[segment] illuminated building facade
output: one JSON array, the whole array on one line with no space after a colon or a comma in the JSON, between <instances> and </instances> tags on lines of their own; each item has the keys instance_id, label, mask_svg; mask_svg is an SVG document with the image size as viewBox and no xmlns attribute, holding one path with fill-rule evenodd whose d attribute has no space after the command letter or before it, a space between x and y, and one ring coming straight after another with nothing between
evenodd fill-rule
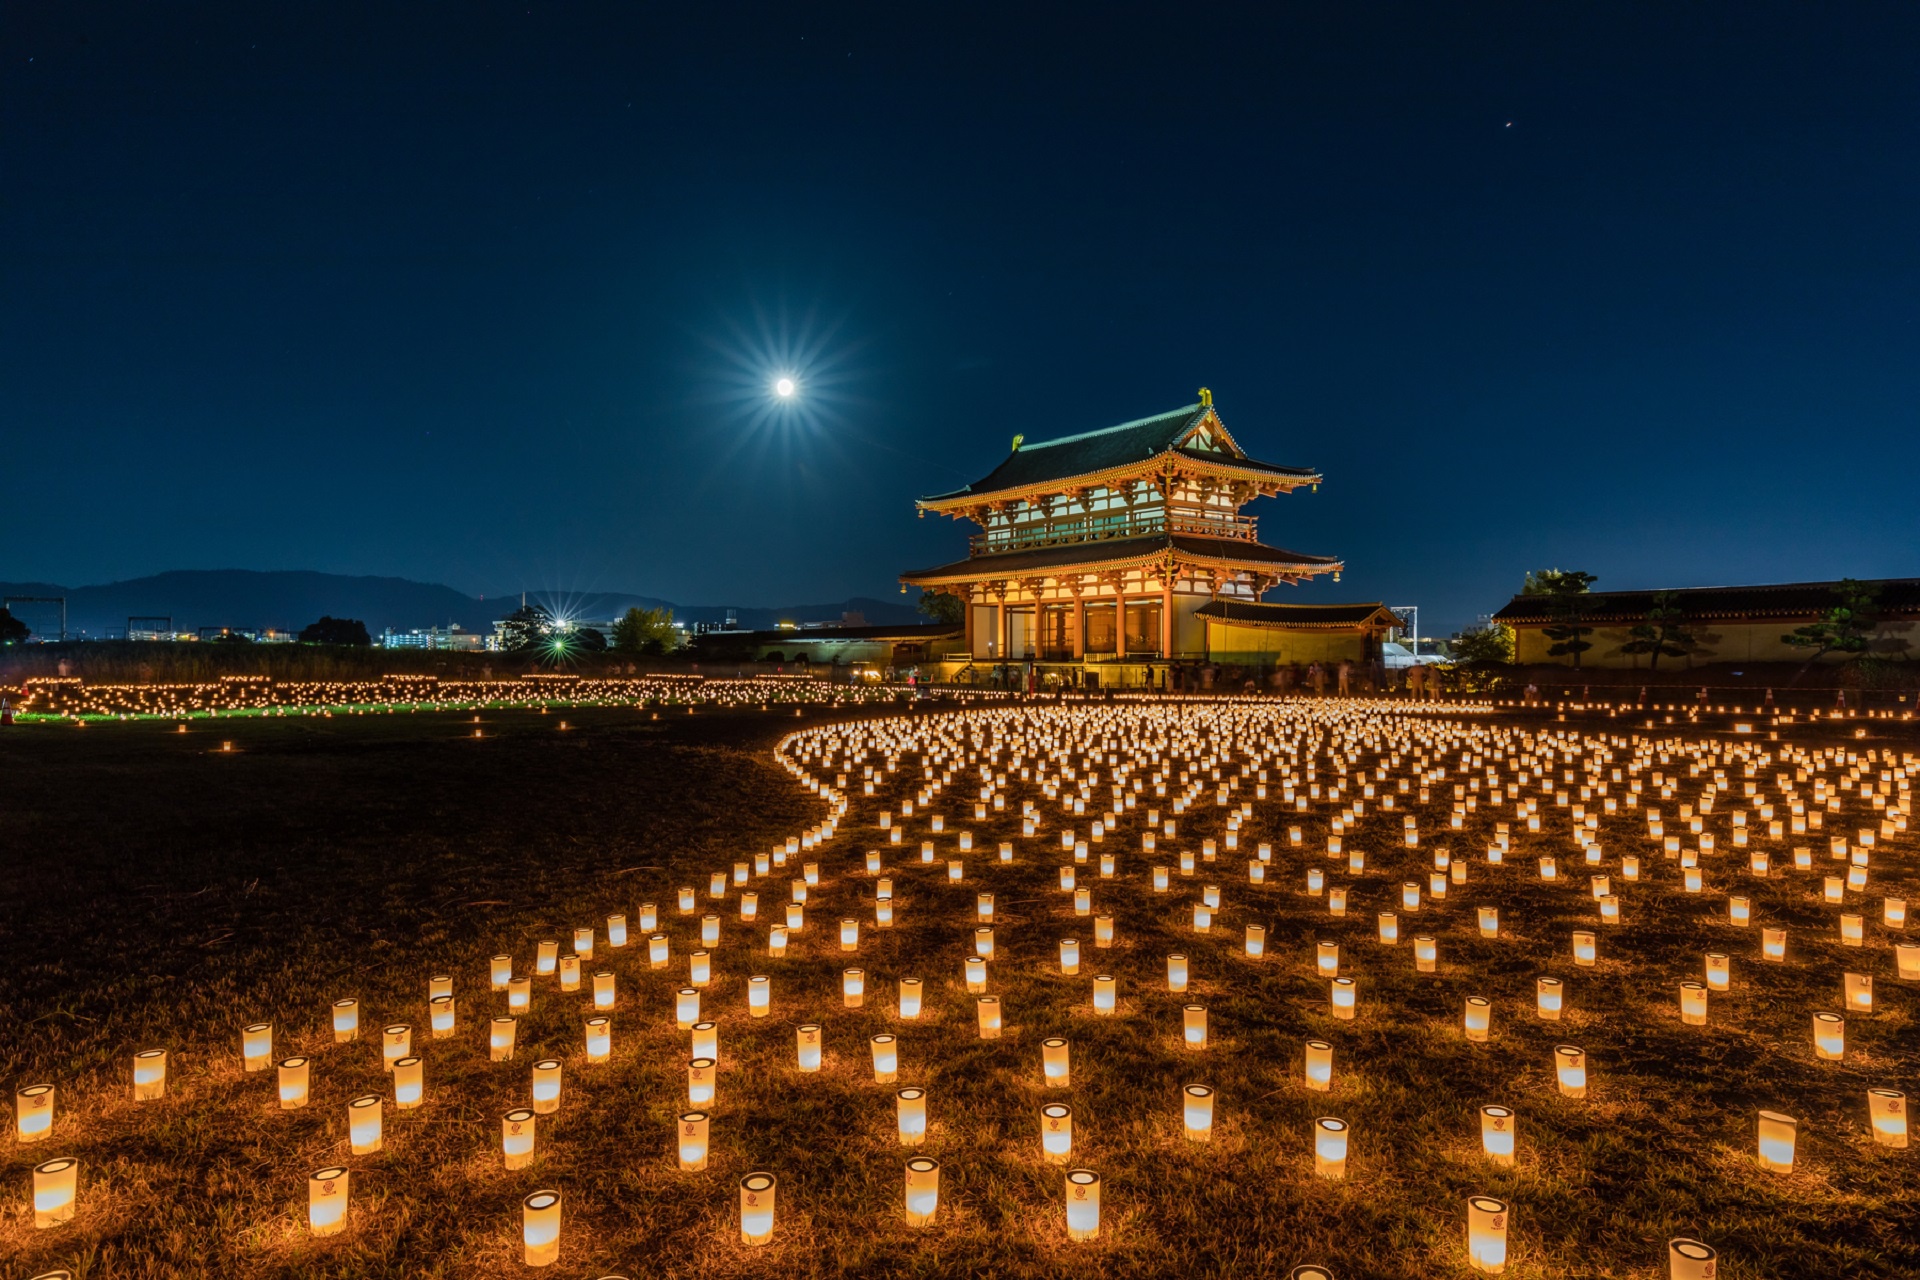
<instances>
[{"instance_id":1,"label":"illuminated building facade","mask_svg":"<svg viewBox=\"0 0 1920 1280\"><path fill-rule=\"evenodd\" d=\"M1139 683L1155 664L1207 657L1209 619L1200 611L1215 601L1254 604L1271 587L1341 570L1340 559L1279 549L1258 540L1256 519L1241 512L1251 500L1318 486L1321 474L1309 468L1264 463L1249 457L1224 426L1205 388L1196 404L1104 429L1032 442L1016 435L1010 455L985 477L957 491L919 499L919 509L976 523L967 559L902 575L902 583L958 597L964 604L965 653L972 661L1133 665L1147 668L1103 683Z\"/></svg>"}]
</instances>

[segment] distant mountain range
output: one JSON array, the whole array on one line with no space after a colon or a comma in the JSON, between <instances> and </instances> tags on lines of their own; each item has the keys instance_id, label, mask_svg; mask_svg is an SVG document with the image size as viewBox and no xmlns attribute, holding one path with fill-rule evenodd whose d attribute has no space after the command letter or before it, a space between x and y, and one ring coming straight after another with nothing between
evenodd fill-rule
<instances>
[{"instance_id":1,"label":"distant mountain range","mask_svg":"<svg viewBox=\"0 0 1920 1280\"><path fill-rule=\"evenodd\" d=\"M0 596L67 597L67 632L89 638L117 638L125 634L129 617L170 617L177 632L205 627L298 630L323 615L363 620L372 634L454 624L467 631L490 632L495 621L519 606L519 597L475 598L445 586L389 577L360 577L305 571L204 570L171 572L103 585L68 587L48 583L0 582ZM838 622L847 613L861 614L869 625L890 625L922 620L911 603L856 597L837 602L772 608L751 606L690 606L631 594L528 591L527 598L557 612L584 619L610 619L631 607L672 609L677 621L722 623L732 613L741 627L761 630L785 622ZM57 609L47 605L20 605L13 611L39 635L51 638L58 628Z\"/></svg>"}]
</instances>

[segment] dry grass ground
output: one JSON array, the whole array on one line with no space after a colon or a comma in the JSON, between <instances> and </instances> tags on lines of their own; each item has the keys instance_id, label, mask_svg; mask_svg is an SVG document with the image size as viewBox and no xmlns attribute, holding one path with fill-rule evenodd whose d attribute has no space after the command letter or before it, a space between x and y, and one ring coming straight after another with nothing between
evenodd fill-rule
<instances>
[{"instance_id":1,"label":"dry grass ground","mask_svg":"<svg viewBox=\"0 0 1920 1280\"><path fill-rule=\"evenodd\" d=\"M1398 817L1371 814L1355 838L1370 850L1344 921L1301 891L1303 866L1328 862L1284 847L1286 826L1303 821L1307 850L1324 848L1327 805L1302 818L1259 802L1241 843L1276 842L1269 885L1247 884L1244 851L1165 896L1152 894L1136 817L1112 838L1121 877L1081 879L1118 922L1116 948L1102 953L1058 886L1057 805L1038 838L1020 841L1014 816L978 823L943 798L949 826L1021 848L1010 868L976 852L960 885L890 849L899 927L874 930L871 878L850 873L877 833L863 804L819 858L825 880L787 957L774 960L729 900L703 1009L719 1020L721 1060L709 1170L678 1172L672 1120L684 1108L687 1040L670 1015L696 925L672 911L675 891L760 850L823 816L771 758L776 736L818 716L492 713L478 742L465 715L234 722L178 736L167 724L36 726L0 734L0 1078L57 1083L61 1118L50 1143L6 1146L0 1173L0 1275L69 1266L82 1276L522 1276L519 1197L546 1186L566 1195L561 1276L1244 1276L1320 1261L1342 1278L1465 1274L1464 1200L1481 1192L1515 1203L1511 1276L1662 1276L1667 1238L1696 1233L1722 1248L1723 1277L1920 1275L1919 1152L1874 1147L1865 1129L1865 1090L1913 1087L1920 1049L1883 929L1870 919L1868 951L1842 950L1807 874L1752 881L1721 855L1700 898L1648 887L1623 889L1627 924L1602 934L1599 967L1571 965L1569 931L1594 924L1578 893L1539 881L1527 841L1503 868L1481 862L1494 814L1444 833L1450 787L1420 811L1427 846L1397 848ZM620 985L611 1063L584 1061L581 997L540 981L512 1063L487 1060L487 956L506 951L527 971L537 942L590 923ZM1072 1245L1062 1229L1060 1170L1039 1157L1040 1039L1071 1038L1077 1162L1105 1176L1102 1238ZM901 1034L901 1081L930 1088L929 1153L945 1166L941 1211L930 1229L905 1226L892 1091L873 1080L865 1041L883 1029ZM359 1093L390 1094L374 1033L409 1021L426 1062L427 1105L387 1114L385 1151L348 1156L344 1105ZM499 1116L527 1100L529 1063L549 1054L566 1062L566 1095L529 1170L502 1169ZM1007 1010L1004 1038L981 1042L961 977L979 889L998 897L992 986ZM271 1075L241 1072L238 1027L273 1020L277 1054L313 1053L313 1105L280 1112ZM1472 856L1472 883L1402 919L1399 947L1374 942L1374 916L1427 871L1434 842ZM1813 1059L1808 1014L1839 1005L1841 973L1866 961L1879 978L1877 1012L1849 1018L1846 1062ZM32 1228L30 1166L59 1153L83 1160L79 1216L54 1231ZM349 1232L317 1241L305 1229L305 1174L335 1161L354 1170ZM1734 985L1704 1029L1681 1026L1673 992L1712 949L1734 955ZM753 1167L780 1175L779 1231L765 1250L738 1243L736 1179ZM1311 958L1315 938L1337 939L1363 990L1359 1020L1333 1022ZM1801 1119L1800 1165L1786 1177L1754 1167L1754 1112L1764 1106ZM1761 966L1758 931L1730 929L1720 908L1736 883L1752 892L1755 916L1794 928L1792 964ZM1518 1167L1492 1170L1479 1151L1476 1107L1486 1101L1519 1110ZM1348 1180L1314 1178L1309 1124L1330 1113L1355 1125ZM836 920L860 918L867 1006L841 1008ZM1191 1080L1220 1090L1214 1142L1185 1141L1176 1091ZM166 1099L129 1101L130 1053L159 1044L174 1054ZM1567 1041L1588 1048L1594 1088L1584 1103L1555 1093L1550 1048ZM1871 891L1919 899L1909 836L1877 852ZM454 973L462 1028L452 1041L426 1039L427 978ZM637 936L639 902L660 902L674 963L650 972ZM1337 1085L1328 1095L1301 1086L1302 1041L1334 1041ZM1571 1013L1557 1026L1531 1016L1537 975L1564 977ZM1458 1029L1464 996L1495 999L1494 1039L1468 1045ZM347 994L361 1000L363 1040L333 1046L326 1008ZM1617 851L1652 851L1637 812L1602 829L1617 882ZM825 1023L826 1070L795 1070L794 1025ZM1213 1043L1193 1054L1179 1040L1182 999L1209 1005ZM910 973L927 981L927 1014L910 1024L894 1016L894 980ZM1206 938L1191 932L1200 879L1221 883L1226 905ZM1094 971L1120 978L1119 1016L1091 1016ZM746 1017L747 974L772 976L774 1016ZM1166 993L1164 955L1192 955L1192 995ZM1437 935L1440 971L1416 975L1407 937ZM607 953L604 917L627 913L637 943ZM1271 925L1267 959L1241 953L1246 921ZM1082 975L1058 974L1057 940L1082 939ZM1473 909L1499 905L1504 936L1481 940ZM763 913L786 901L786 875L760 882ZM1215 833L1207 804L1178 843ZM1585 885L1564 835L1551 848Z\"/></svg>"}]
</instances>

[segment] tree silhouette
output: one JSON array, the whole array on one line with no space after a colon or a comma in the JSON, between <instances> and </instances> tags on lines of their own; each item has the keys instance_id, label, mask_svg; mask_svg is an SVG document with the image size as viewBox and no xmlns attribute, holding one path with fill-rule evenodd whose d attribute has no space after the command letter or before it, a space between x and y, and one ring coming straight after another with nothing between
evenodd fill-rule
<instances>
[{"instance_id":1,"label":"tree silhouette","mask_svg":"<svg viewBox=\"0 0 1920 1280\"><path fill-rule=\"evenodd\" d=\"M352 619L338 619L323 614L320 619L304 628L297 638L304 643L337 645L370 646L373 642L363 621Z\"/></svg>"},{"instance_id":2,"label":"tree silhouette","mask_svg":"<svg viewBox=\"0 0 1920 1280\"><path fill-rule=\"evenodd\" d=\"M1551 625L1543 629L1545 636L1555 642L1548 650L1549 657L1571 656L1574 668L1581 666L1580 655L1593 646L1585 637L1595 629L1586 623L1586 612L1582 598L1596 579L1595 575L1586 572L1550 569L1530 572L1526 577L1521 595L1541 597Z\"/></svg>"},{"instance_id":3,"label":"tree silhouette","mask_svg":"<svg viewBox=\"0 0 1920 1280\"><path fill-rule=\"evenodd\" d=\"M1684 657L1693 650L1697 637L1688 629L1686 611L1678 596L1673 591L1659 591L1653 596L1645 619L1629 630L1630 639L1621 646L1621 652L1634 655L1645 654L1650 656L1649 670L1656 670L1660 656Z\"/></svg>"}]
</instances>

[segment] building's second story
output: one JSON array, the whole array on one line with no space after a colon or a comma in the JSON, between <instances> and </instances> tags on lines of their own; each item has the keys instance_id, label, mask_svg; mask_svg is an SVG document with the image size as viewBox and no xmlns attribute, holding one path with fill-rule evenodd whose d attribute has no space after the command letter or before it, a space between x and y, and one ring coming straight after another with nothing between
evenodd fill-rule
<instances>
[{"instance_id":1,"label":"building's second story","mask_svg":"<svg viewBox=\"0 0 1920 1280\"><path fill-rule=\"evenodd\" d=\"M971 555L1072 543L1173 534L1257 541L1256 520L1239 512L1251 499L1318 485L1321 476L1313 469L1254 461L1234 440L1216 413L1210 393L1202 389L1199 403L1109 428L1034 442L1015 435L1011 454L985 478L956 491L919 500L920 509L976 522L982 530L970 542Z\"/></svg>"}]
</instances>

